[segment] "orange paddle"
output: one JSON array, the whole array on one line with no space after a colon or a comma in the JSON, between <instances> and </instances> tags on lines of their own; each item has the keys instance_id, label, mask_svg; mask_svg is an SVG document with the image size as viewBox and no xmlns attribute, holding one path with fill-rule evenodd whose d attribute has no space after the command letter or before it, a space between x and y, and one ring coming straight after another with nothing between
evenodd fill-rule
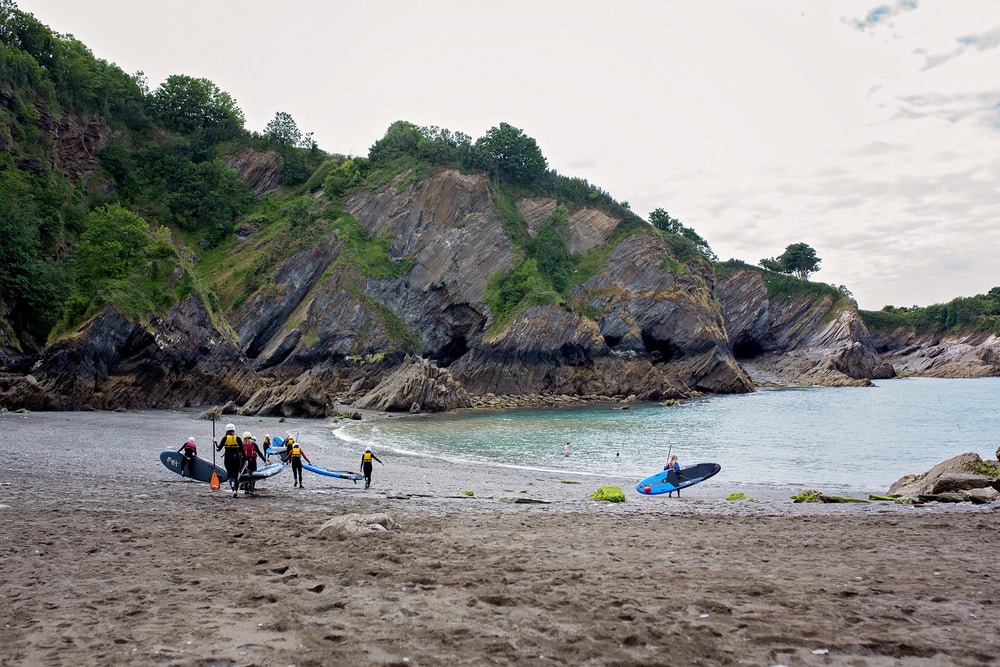
<instances>
[{"instance_id":1,"label":"orange paddle","mask_svg":"<svg viewBox=\"0 0 1000 667\"><path fill-rule=\"evenodd\" d=\"M211 411L212 429L212 434L213 468L210 483L211 490L216 491L220 489L220 482L215 467L216 460L215 433L215 422L217 409L214 406Z\"/></svg>"}]
</instances>

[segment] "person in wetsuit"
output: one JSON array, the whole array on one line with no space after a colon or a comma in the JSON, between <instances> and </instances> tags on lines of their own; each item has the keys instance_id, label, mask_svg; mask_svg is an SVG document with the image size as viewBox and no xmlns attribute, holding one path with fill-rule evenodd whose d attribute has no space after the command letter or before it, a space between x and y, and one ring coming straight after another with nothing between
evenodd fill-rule
<instances>
[{"instance_id":1,"label":"person in wetsuit","mask_svg":"<svg viewBox=\"0 0 1000 667\"><path fill-rule=\"evenodd\" d=\"M365 449L365 451L362 457L361 464L361 470L365 480L365 487L367 490L370 486L373 466L372 460L376 461L384 466L384 463L373 454L370 447Z\"/></svg>"},{"instance_id":2,"label":"person in wetsuit","mask_svg":"<svg viewBox=\"0 0 1000 667\"><path fill-rule=\"evenodd\" d=\"M239 485L239 478L243 465L243 443L240 437L235 434L235 426L231 423L226 425L226 433L220 442L213 441L217 451L224 451L224 464L227 474L227 478L232 490L232 498L237 497Z\"/></svg>"},{"instance_id":3,"label":"person in wetsuit","mask_svg":"<svg viewBox=\"0 0 1000 667\"><path fill-rule=\"evenodd\" d=\"M285 462L291 462L294 482L292 487L304 488L302 481L302 459L304 458L307 462L311 464L311 462L305 454L300 445L289 438L290 444L283 460Z\"/></svg>"},{"instance_id":4,"label":"person in wetsuit","mask_svg":"<svg viewBox=\"0 0 1000 667\"><path fill-rule=\"evenodd\" d=\"M680 465L676 454L672 454L670 457L666 466L664 466L664 470L668 471L672 471L676 473L679 481L680 471ZM668 493L668 497L672 497L673 493L672 491ZM680 489L677 490L678 498L680 495Z\"/></svg>"},{"instance_id":5,"label":"person in wetsuit","mask_svg":"<svg viewBox=\"0 0 1000 667\"><path fill-rule=\"evenodd\" d=\"M250 432L248 431L242 434L244 464L243 471L248 474L257 471L257 466L256 461L258 457L266 463L266 458ZM246 494L253 495L256 481L252 479L244 483L244 489Z\"/></svg>"},{"instance_id":6,"label":"person in wetsuit","mask_svg":"<svg viewBox=\"0 0 1000 667\"><path fill-rule=\"evenodd\" d=\"M180 467L180 472L183 479L185 468L187 468L188 474L187 476L189 480L193 480L193 470L194 458L197 454L197 449L194 438L191 437L177 450L183 454Z\"/></svg>"}]
</instances>

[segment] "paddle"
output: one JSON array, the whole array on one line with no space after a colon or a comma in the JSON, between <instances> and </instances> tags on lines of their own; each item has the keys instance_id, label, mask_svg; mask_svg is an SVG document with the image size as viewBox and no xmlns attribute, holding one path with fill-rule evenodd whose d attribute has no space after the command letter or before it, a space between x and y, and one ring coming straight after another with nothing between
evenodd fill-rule
<instances>
[{"instance_id":1,"label":"paddle","mask_svg":"<svg viewBox=\"0 0 1000 667\"><path fill-rule=\"evenodd\" d=\"M212 422L212 446L211 446L213 454L213 468L210 483L211 490L216 491L221 487L215 467L216 465L216 450L215 441L216 437L215 430L215 424L217 408L213 407L210 413Z\"/></svg>"}]
</instances>

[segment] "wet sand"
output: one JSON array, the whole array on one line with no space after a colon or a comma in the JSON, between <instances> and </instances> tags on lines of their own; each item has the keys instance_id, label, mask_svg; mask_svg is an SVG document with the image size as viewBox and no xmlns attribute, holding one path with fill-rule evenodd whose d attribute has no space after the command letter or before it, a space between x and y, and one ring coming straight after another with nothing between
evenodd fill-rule
<instances>
[{"instance_id":1,"label":"wet sand","mask_svg":"<svg viewBox=\"0 0 1000 667\"><path fill-rule=\"evenodd\" d=\"M996 571L1000 509L992 506L802 505L776 495L753 503L724 501L730 490L700 484L678 498L639 497L631 480L451 464L424 458L384 457L385 467L376 465L373 488L305 473L305 489L293 488L290 470L259 484L257 498L211 491L208 485L184 481L160 464L157 453L207 429L189 413L37 413L0 415L0 665L688 665L985 665L997 660L999 582ZM356 468L361 453L330 443L306 452L330 469ZM586 496L605 483L622 486L628 501L615 504L593 502ZM344 517L392 518L392 528L354 531ZM279 432L292 424L227 417L243 428ZM201 453L210 456L207 437L198 437Z\"/></svg>"}]
</instances>

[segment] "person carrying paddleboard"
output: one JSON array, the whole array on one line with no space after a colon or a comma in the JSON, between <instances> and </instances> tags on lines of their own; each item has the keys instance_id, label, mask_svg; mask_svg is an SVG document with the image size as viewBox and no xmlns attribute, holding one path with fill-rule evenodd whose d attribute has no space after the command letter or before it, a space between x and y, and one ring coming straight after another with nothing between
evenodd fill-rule
<instances>
[{"instance_id":1,"label":"person carrying paddleboard","mask_svg":"<svg viewBox=\"0 0 1000 667\"><path fill-rule=\"evenodd\" d=\"M680 465L676 454L672 454L669 458L668 462L666 466L664 466L664 470L668 471L672 470L677 474L679 479L680 473ZM672 497L673 491L668 492L668 497ZM678 498L680 495L680 489L677 490Z\"/></svg>"},{"instance_id":2,"label":"person carrying paddleboard","mask_svg":"<svg viewBox=\"0 0 1000 667\"><path fill-rule=\"evenodd\" d=\"M239 485L239 476L244 464L243 443L240 437L235 434L235 426L230 423L225 426L226 432L220 443L213 441L217 451L224 451L224 465L232 491L232 498L237 497Z\"/></svg>"},{"instance_id":3,"label":"person carrying paddleboard","mask_svg":"<svg viewBox=\"0 0 1000 667\"><path fill-rule=\"evenodd\" d=\"M305 454L301 447L298 443L292 441L282 462L291 462L294 482L293 487L305 488L302 482L302 459L304 458L307 462L311 464L311 462Z\"/></svg>"},{"instance_id":4,"label":"person carrying paddleboard","mask_svg":"<svg viewBox=\"0 0 1000 667\"><path fill-rule=\"evenodd\" d=\"M256 461L258 457L266 463L267 459L250 432L248 431L242 434L244 466L243 467L243 472L249 474L257 471L257 465ZM254 495L255 480L250 480L244 484L245 494Z\"/></svg>"},{"instance_id":5,"label":"person carrying paddleboard","mask_svg":"<svg viewBox=\"0 0 1000 667\"><path fill-rule=\"evenodd\" d=\"M180 467L181 478L185 477L184 472L186 467L188 471L188 480L193 482L193 473L194 459L197 454L197 449L194 437L189 437L187 441L177 450L183 454Z\"/></svg>"},{"instance_id":6,"label":"person carrying paddleboard","mask_svg":"<svg viewBox=\"0 0 1000 667\"><path fill-rule=\"evenodd\" d=\"M370 447L367 448L363 454L361 462L361 470L365 480L365 490L370 487L373 465L372 460L376 461L384 466L384 463L373 454Z\"/></svg>"}]
</instances>

